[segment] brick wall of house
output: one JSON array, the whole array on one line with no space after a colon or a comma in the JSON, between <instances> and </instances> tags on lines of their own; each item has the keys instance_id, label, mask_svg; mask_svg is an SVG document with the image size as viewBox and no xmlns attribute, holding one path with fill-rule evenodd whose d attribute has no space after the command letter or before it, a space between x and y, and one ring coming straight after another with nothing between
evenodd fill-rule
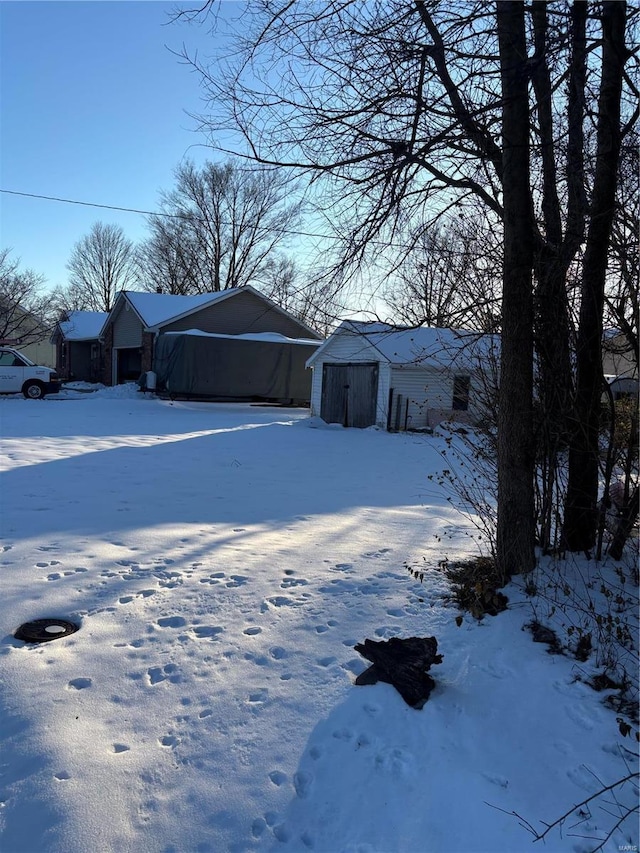
<instances>
[{"instance_id":1,"label":"brick wall of house","mask_svg":"<svg viewBox=\"0 0 640 853\"><path fill-rule=\"evenodd\" d=\"M142 335L141 370L143 373L152 370L154 343L155 334L148 332L143 332Z\"/></svg>"},{"instance_id":2,"label":"brick wall of house","mask_svg":"<svg viewBox=\"0 0 640 853\"><path fill-rule=\"evenodd\" d=\"M112 386L112 369L113 347L113 324L109 324L106 330L104 338L104 349L102 382L108 386Z\"/></svg>"}]
</instances>

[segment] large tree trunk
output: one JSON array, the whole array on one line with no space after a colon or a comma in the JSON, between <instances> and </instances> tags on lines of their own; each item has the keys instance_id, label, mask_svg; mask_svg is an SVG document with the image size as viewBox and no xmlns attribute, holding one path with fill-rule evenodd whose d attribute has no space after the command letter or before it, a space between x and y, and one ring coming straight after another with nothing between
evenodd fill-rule
<instances>
[{"instance_id":1,"label":"large tree trunk","mask_svg":"<svg viewBox=\"0 0 640 853\"><path fill-rule=\"evenodd\" d=\"M591 549L596 541L599 461L599 418L602 389L602 323L608 254L614 210L621 139L620 116L623 73L627 52L625 45L626 3L621 0L606 0L602 6L602 24L603 36L601 85L598 105L597 156L586 249L584 257L576 360L577 366L575 414L572 442L569 457L569 474L563 536L565 547L572 552Z\"/></svg>"},{"instance_id":2,"label":"large tree trunk","mask_svg":"<svg viewBox=\"0 0 640 853\"><path fill-rule=\"evenodd\" d=\"M505 579L514 574L531 570L534 565L535 528L534 523L534 451L532 417L533 373L533 308L532 285L533 247L533 215L529 179L529 109L526 42L525 37L525 5L517 0L497 0L497 15L503 100L502 132L503 150L504 257L503 278L501 369L498 422L498 493L497 554L498 567Z\"/></svg>"}]
</instances>

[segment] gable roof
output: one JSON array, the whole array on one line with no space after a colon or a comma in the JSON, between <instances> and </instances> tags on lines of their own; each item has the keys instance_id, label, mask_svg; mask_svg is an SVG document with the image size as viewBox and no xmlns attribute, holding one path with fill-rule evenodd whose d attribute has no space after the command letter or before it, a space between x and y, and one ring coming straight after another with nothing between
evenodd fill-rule
<instances>
[{"instance_id":1,"label":"gable roof","mask_svg":"<svg viewBox=\"0 0 640 853\"><path fill-rule=\"evenodd\" d=\"M81 311L72 311L67 313L67 319L58 321L57 326L64 339L68 341L83 341L97 339L109 313L103 312Z\"/></svg>"},{"instance_id":2,"label":"gable roof","mask_svg":"<svg viewBox=\"0 0 640 853\"><path fill-rule=\"evenodd\" d=\"M226 291L187 296L146 292L122 291L119 297L126 299L135 311L143 325L148 329L155 328L189 315L234 294L238 289L231 289Z\"/></svg>"},{"instance_id":3,"label":"gable roof","mask_svg":"<svg viewBox=\"0 0 640 853\"><path fill-rule=\"evenodd\" d=\"M343 321L336 331L308 360L307 365L311 366L331 345L338 336L350 336L361 345L363 352L370 352L372 357L397 366L471 369L481 357L487 358L492 352L497 353L500 339L498 335L491 335L471 330L430 327L403 327L377 322Z\"/></svg>"},{"instance_id":4,"label":"gable roof","mask_svg":"<svg viewBox=\"0 0 640 853\"><path fill-rule=\"evenodd\" d=\"M126 300L131 306L147 331L155 331L168 324L180 320L214 304L244 293L249 293L257 297L271 308L293 320L309 333L310 337L321 339L317 332L276 304L250 285L214 292L187 296L149 292L121 291L101 330L102 335L110 319L115 316L115 309L122 300Z\"/></svg>"}]
</instances>

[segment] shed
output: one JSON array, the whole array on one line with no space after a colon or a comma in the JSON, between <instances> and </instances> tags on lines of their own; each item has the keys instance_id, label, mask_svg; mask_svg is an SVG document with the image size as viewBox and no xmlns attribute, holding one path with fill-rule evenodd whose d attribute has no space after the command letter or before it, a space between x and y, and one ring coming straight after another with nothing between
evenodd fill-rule
<instances>
[{"instance_id":1,"label":"shed","mask_svg":"<svg viewBox=\"0 0 640 853\"><path fill-rule=\"evenodd\" d=\"M203 396L227 400L263 400L309 404L311 389L311 373L306 367L306 362L319 346L321 341L306 339L294 339L272 332L237 335L212 334L194 330L182 332L169 332L159 337L156 343L153 366L159 389L163 389L172 395Z\"/></svg>"},{"instance_id":2,"label":"shed","mask_svg":"<svg viewBox=\"0 0 640 853\"><path fill-rule=\"evenodd\" d=\"M378 323L344 321L306 363L312 370L311 414L328 422L363 428L374 425L390 430L427 429L449 419L470 423L480 420L486 412L486 389L495 383L500 338L474 331L427 327L411 328Z\"/></svg>"},{"instance_id":3,"label":"shed","mask_svg":"<svg viewBox=\"0 0 640 853\"><path fill-rule=\"evenodd\" d=\"M161 337L170 332L183 332L193 329L213 334L234 335L273 332L292 338L322 339L315 331L250 286L216 292L187 296L157 293L124 291L120 293L101 331L105 349L105 384L114 384L137 379L143 373L152 369L155 346Z\"/></svg>"},{"instance_id":4,"label":"shed","mask_svg":"<svg viewBox=\"0 0 640 853\"><path fill-rule=\"evenodd\" d=\"M68 311L57 323L50 339L56 350L56 370L60 378L91 382L102 382L102 346L99 339L100 332L108 316L107 312L77 311Z\"/></svg>"}]
</instances>

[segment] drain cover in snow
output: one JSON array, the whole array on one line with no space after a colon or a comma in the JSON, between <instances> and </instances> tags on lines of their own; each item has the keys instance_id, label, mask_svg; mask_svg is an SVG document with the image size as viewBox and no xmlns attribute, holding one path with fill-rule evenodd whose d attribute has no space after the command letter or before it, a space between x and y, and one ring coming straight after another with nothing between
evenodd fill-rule
<instances>
[{"instance_id":1,"label":"drain cover in snow","mask_svg":"<svg viewBox=\"0 0 640 853\"><path fill-rule=\"evenodd\" d=\"M31 621L20 626L14 634L15 638L26 642L37 643L51 641L68 635L77 631L79 626L71 622L64 620L51 618Z\"/></svg>"}]
</instances>

